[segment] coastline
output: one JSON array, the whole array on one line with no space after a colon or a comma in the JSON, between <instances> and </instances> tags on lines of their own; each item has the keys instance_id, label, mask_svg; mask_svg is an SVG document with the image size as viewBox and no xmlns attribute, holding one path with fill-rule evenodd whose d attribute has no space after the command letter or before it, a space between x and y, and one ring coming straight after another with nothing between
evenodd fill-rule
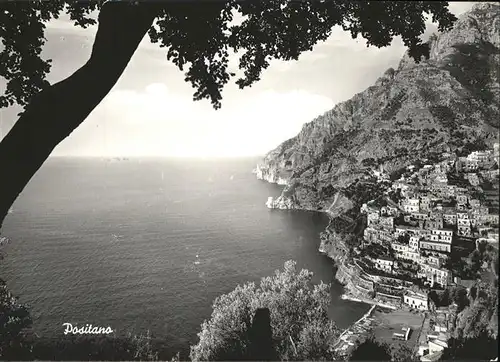
<instances>
[{"instance_id":1,"label":"coastline","mask_svg":"<svg viewBox=\"0 0 500 362\"><path fill-rule=\"evenodd\" d=\"M332 222L337 215L331 209L332 207L338 199L338 193L335 197L335 201L328 209L318 210L312 210L296 207L291 200L284 198L282 194L276 198L270 196L265 203L266 207L271 210L277 209L280 210L291 210L298 209L301 211L312 211L327 215L329 221L323 232L327 232ZM378 302L376 300L365 298L359 298L351 296L344 282L338 278L337 273L334 273L334 279L340 283L343 288L343 292L341 296L341 299L359 303L363 303L367 305L377 305L383 308L388 308L392 310L397 310L397 308L393 306ZM279 184L276 180L277 179L276 175L267 175L257 164L256 168L252 170L252 173L256 175L257 179L270 183ZM330 255L324 248L324 243L320 242L318 250L321 254L325 255L333 262L336 267L339 267L339 261ZM284 185L288 184L285 179Z\"/></svg>"},{"instance_id":2,"label":"coastline","mask_svg":"<svg viewBox=\"0 0 500 362\"><path fill-rule=\"evenodd\" d=\"M340 297L343 300L355 303L361 303L371 307L363 316L343 330L339 337L333 344L333 348L342 353L346 353L354 348L355 342L367 336L373 328L373 319L376 311L383 311L387 313L397 312L398 308L392 305L386 304L374 299L366 298L357 295L353 296L350 292L349 287L338 277L338 273L334 271L334 279L342 285L343 291ZM285 210L299 209L291 200L285 199L281 194L278 198L268 197L266 205L270 210L276 209ZM321 210L313 210L301 209L303 211L311 211L326 214L329 220L328 224L323 232L327 232L333 220L338 214L332 211L331 208L335 203L331 204L330 208ZM318 249L320 253L325 255L338 267L342 262L331 255L328 251L324 249L324 243L321 242ZM278 183L273 178L265 177L254 170L258 179L271 183ZM342 255L338 255L342 259Z\"/></svg>"}]
</instances>

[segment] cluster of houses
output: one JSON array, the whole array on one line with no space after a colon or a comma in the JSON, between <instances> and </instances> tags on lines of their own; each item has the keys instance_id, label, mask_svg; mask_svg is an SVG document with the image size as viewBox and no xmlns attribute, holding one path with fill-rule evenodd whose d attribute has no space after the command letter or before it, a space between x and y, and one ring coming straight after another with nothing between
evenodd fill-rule
<instances>
[{"instance_id":1,"label":"cluster of houses","mask_svg":"<svg viewBox=\"0 0 500 362\"><path fill-rule=\"evenodd\" d=\"M392 184L391 194L398 197L384 197L384 202L373 201L363 205L362 212L367 213L367 226L364 231L363 243L358 252L358 256L345 267L347 274L356 274L357 279L354 283L359 290L369 291L411 308L424 311L429 309L427 293L422 290L430 288L445 288L458 280L446 266L457 241L472 245L472 250L482 241L498 245L499 235L498 188L482 189L483 184L495 185L498 181L498 143L493 150L472 152L466 157L458 157L453 154L443 154L443 160L435 164L425 165L419 169L414 166L408 167L408 172ZM386 253L362 253L377 244L383 247ZM381 291L380 285L388 285L392 286ZM416 288L408 288L408 283L420 287Z\"/></svg>"}]
</instances>

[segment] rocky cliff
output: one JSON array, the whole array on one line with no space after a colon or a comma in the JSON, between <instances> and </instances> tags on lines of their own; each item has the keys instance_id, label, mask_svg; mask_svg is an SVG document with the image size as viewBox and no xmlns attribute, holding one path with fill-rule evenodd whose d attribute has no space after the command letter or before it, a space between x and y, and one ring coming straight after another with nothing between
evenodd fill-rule
<instances>
[{"instance_id":1,"label":"rocky cliff","mask_svg":"<svg viewBox=\"0 0 500 362\"><path fill-rule=\"evenodd\" d=\"M369 171L379 167L390 173L399 170L417 159L422 159L447 150L454 150L473 144L479 147L483 144L491 145L498 137L500 113L500 71L500 6L492 3L477 3L471 10L460 17L451 31L429 38L430 58L417 64L405 54L397 69L389 69L370 87L305 125L297 136L283 143L267 154L258 167L258 178L287 185L281 197L274 201L276 207L327 211L340 199L345 198L344 189L358 180ZM349 207L349 203L344 201L343 205Z\"/></svg>"}]
</instances>

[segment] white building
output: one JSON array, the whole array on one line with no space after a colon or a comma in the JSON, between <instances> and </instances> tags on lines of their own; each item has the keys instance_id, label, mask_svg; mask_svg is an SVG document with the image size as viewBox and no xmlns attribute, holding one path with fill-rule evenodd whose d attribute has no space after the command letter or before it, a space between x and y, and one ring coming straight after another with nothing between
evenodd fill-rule
<instances>
[{"instance_id":1,"label":"white building","mask_svg":"<svg viewBox=\"0 0 500 362\"><path fill-rule=\"evenodd\" d=\"M456 225L457 223L457 214L454 212L444 212L443 215L444 222L451 225Z\"/></svg>"},{"instance_id":2,"label":"white building","mask_svg":"<svg viewBox=\"0 0 500 362\"><path fill-rule=\"evenodd\" d=\"M459 235L465 236L469 236L471 232L471 222L468 213L464 212L458 212L457 215L457 231Z\"/></svg>"},{"instance_id":3,"label":"white building","mask_svg":"<svg viewBox=\"0 0 500 362\"><path fill-rule=\"evenodd\" d=\"M391 245L392 249L397 252L406 252L410 250L410 249L409 245L396 242L392 242Z\"/></svg>"},{"instance_id":4,"label":"white building","mask_svg":"<svg viewBox=\"0 0 500 362\"><path fill-rule=\"evenodd\" d=\"M473 152L467 156L467 161L472 165L479 168L484 168L490 166L493 159L493 155L491 151L475 151Z\"/></svg>"},{"instance_id":5,"label":"white building","mask_svg":"<svg viewBox=\"0 0 500 362\"><path fill-rule=\"evenodd\" d=\"M375 259L375 267L380 270L382 270L386 272L391 273L394 265L394 260L391 258L382 256Z\"/></svg>"},{"instance_id":6,"label":"white building","mask_svg":"<svg viewBox=\"0 0 500 362\"><path fill-rule=\"evenodd\" d=\"M420 200L420 207L422 210L423 211L429 211L431 207L431 198L428 196L422 196Z\"/></svg>"},{"instance_id":7,"label":"white building","mask_svg":"<svg viewBox=\"0 0 500 362\"><path fill-rule=\"evenodd\" d=\"M377 224L379 220L379 213L377 212L369 212L367 216L367 222L368 226L370 226L374 224Z\"/></svg>"},{"instance_id":8,"label":"white building","mask_svg":"<svg viewBox=\"0 0 500 362\"><path fill-rule=\"evenodd\" d=\"M437 241L451 244L453 235L453 231L452 230L442 229L432 229L431 232L430 239L433 241Z\"/></svg>"},{"instance_id":9,"label":"white building","mask_svg":"<svg viewBox=\"0 0 500 362\"><path fill-rule=\"evenodd\" d=\"M468 173L467 176L469 183L473 186L478 186L480 183L480 181L476 173Z\"/></svg>"},{"instance_id":10,"label":"white building","mask_svg":"<svg viewBox=\"0 0 500 362\"><path fill-rule=\"evenodd\" d=\"M468 203L468 199L467 195L463 194L459 195L457 195L456 198L458 204L466 205Z\"/></svg>"},{"instance_id":11,"label":"white building","mask_svg":"<svg viewBox=\"0 0 500 362\"><path fill-rule=\"evenodd\" d=\"M497 164L498 166L499 162L499 143L495 143L494 146L494 157L495 161Z\"/></svg>"},{"instance_id":12,"label":"white building","mask_svg":"<svg viewBox=\"0 0 500 362\"><path fill-rule=\"evenodd\" d=\"M452 248L451 243L443 242L439 241L425 240L420 240L419 243L419 250L423 250L441 252L450 253Z\"/></svg>"},{"instance_id":13,"label":"white building","mask_svg":"<svg viewBox=\"0 0 500 362\"><path fill-rule=\"evenodd\" d=\"M428 220L429 218L429 214L425 212L415 212L410 214L411 218L413 218L415 220Z\"/></svg>"},{"instance_id":14,"label":"white building","mask_svg":"<svg viewBox=\"0 0 500 362\"><path fill-rule=\"evenodd\" d=\"M426 219L425 227L428 229L443 229L444 225L444 222L443 217L434 215L431 219L430 216L427 221Z\"/></svg>"},{"instance_id":15,"label":"white building","mask_svg":"<svg viewBox=\"0 0 500 362\"><path fill-rule=\"evenodd\" d=\"M396 237L402 235L407 234L407 233L411 235L417 235L421 232L418 228L405 226L403 225L399 225L395 227L395 235Z\"/></svg>"},{"instance_id":16,"label":"white building","mask_svg":"<svg viewBox=\"0 0 500 362\"><path fill-rule=\"evenodd\" d=\"M381 209L381 214L385 216L397 216L399 215L399 211L398 208L389 205L387 206L383 206Z\"/></svg>"},{"instance_id":17,"label":"white building","mask_svg":"<svg viewBox=\"0 0 500 362\"><path fill-rule=\"evenodd\" d=\"M423 311L425 311L429 310L429 303L428 296L420 293L417 293L412 291L408 291L404 294L403 301L404 303L412 308Z\"/></svg>"},{"instance_id":18,"label":"white building","mask_svg":"<svg viewBox=\"0 0 500 362\"><path fill-rule=\"evenodd\" d=\"M417 198L406 198L403 204L403 208L406 213L417 213L420 211L419 204L419 199Z\"/></svg>"},{"instance_id":19,"label":"white building","mask_svg":"<svg viewBox=\"0 0 500 362\"><path fill-rule=\"evenodd\" d=\"M438 256L430 255L427 258L426 256L426 261L429 265L433 265L438 267L439 269L444 263L444 259Z\"/></svg>"},{"instance_id":20,"label":"white building","mask_svg":"<svg viewBox=\"0 0 500 362\"><path fill-rule=\"evenodd\" d=\"M471 234L471 220L469 219L458 219L457 222L457 231L458 235L465 236L470 236Z\"/></svg>"},{"instance_id":21,"label":"white building","mask_svg":"<svg viewBox=\"0 0 500 362\"><path fill-rule=\"evenodd\" d=\"M441 352L446 348L448 347L448 343L440 339L433 339L428 342L429 344L429 354L432 354L437 352Z\"/></svg>"},{"instance_id":22,"label":"white building","mask_svg":"<svg viewBox=\"0 0 500 362\"><path fill-rule=\"evenodd\" d=\"M419 249L419 244L420 238L416 236L411 236L409 240L409 246L411 251L418 251Z\"/></svg>"},{"instance_id":23,"label":"white building","mask_svg":"<svg viewBox=\"0 0 500 362\"><path fill-rule=\"evenodd\" d=\"M448 285L451 280L451 273L447 270L433 265L427 264L421 264L421 268L418 273L418 276L426 278L431 285L431 286L437 283L444 287Z\"/></svg>"},{"instance_id":24,"label":"white building","mask_svg":"<svg viewBox=\"0 0 500 362\"><path fill-rule=\"evenodd\" d=\"M477 199L472 199L468 201L470 202L469 203L471 207L471 208L476 209L480 208L481 205L479 200Z\"/></svg>"},{"instance_id":25,"label":"white building","mask_svg":"<svg viewBox=\"0 0 500 362\"><path fill-rule=\"evenodd\" d=\"M390 216L386 217L380 217L379 220L379 224L386 227L390 229L393 229L394 227L394 217Z\"/></svg>"}]
</instances>

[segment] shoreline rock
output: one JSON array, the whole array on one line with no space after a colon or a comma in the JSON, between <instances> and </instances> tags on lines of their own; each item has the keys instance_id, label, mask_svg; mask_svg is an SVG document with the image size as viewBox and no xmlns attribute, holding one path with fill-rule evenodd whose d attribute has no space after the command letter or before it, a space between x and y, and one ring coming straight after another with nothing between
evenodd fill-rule
<instances>
[{"instance_id":1,"label":"shoreline rock","mask_svg":"<svg viewBox=\"0 0 500 362\"><path fill-rule=\"evenodd\" d=\"M291 210L304 210L295 204L293 200L287 198L282 195L275 199L273 197L269 197L266 203L266 206L270 209Z\"/></svg>"},{"instance_id":2,"label":"shoreline rock","mask_svg":"<svg viewBox=\"0 0 500 362\"><path fill-rule=\"evenodd\" d=\"M257 166L252 172L256 175L257 179L269 182L270 183L281 185L288 185L288 181L284 178L273 172L268 168L257 165Z\"/></svg>"}]
</instances>

